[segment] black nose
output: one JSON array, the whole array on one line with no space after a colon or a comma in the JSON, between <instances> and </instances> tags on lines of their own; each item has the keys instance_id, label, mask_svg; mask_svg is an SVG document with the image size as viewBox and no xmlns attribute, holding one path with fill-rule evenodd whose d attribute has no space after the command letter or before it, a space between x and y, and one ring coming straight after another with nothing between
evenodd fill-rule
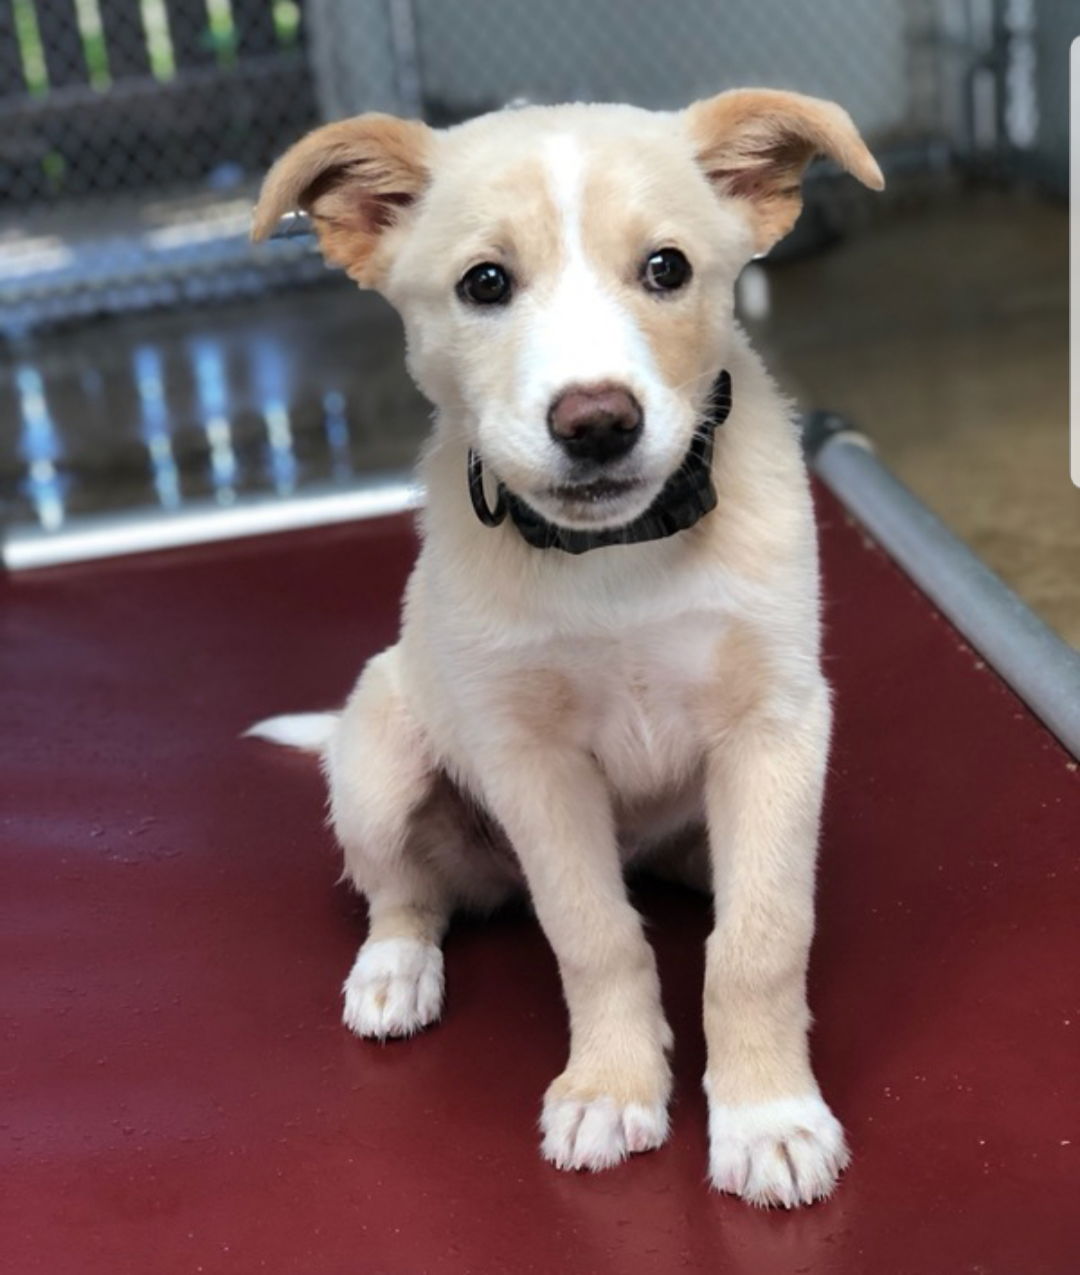
<instances>
[{"instance_id":1,"label":"black nose","mask_svg":"<svg viewBox=\"0 0 1080 1275\"><path fill-rule=\"evenodd\" d=\"M633 448L642 432L643 416L639 403L630 392L618 385L605 384L593 386L576 387L561 394L552 404L548 414L548 427L552 436L573 459L605 463L623 456Z\"/></svg>"}]
</instances>

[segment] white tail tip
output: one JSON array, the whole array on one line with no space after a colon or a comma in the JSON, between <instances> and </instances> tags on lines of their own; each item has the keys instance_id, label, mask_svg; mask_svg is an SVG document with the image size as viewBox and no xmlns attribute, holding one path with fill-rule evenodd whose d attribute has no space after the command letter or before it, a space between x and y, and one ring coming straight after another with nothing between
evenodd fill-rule
<instances>
[{"instance_id":1,"label":"white tail tip","mask_svg":"<svg viewBox=\"0 0 1080 1275\"><path fill-rule=\"evenodd\" d=\"M245 737L256 737L281 745L316 753L324 751L332 739L339 717L338 713L328 712L324 713L307 713L276 716L256 723L243 733Z\"/></svg>"}]
</instances>

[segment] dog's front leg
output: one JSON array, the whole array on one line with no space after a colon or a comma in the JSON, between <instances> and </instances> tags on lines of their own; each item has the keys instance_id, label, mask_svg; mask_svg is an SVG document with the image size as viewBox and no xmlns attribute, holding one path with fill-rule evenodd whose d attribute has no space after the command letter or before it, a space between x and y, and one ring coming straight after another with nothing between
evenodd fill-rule
<instances>
[{"instance_id":1,"label":"dog's front leg","mask_svg":"<svg viewBox=\"0 0 1080 1275\"><path fill-rule=\"evenodd\" d=\"M595 761L583 752L529 741L505 746L485 765L485 798L508 835L521 862L539 921L557 957L570 1018L571 1040L568 1064L546 1092L541 1119L543 1155L560 1168L601 1170L632 1154L659 1146L667 1136L670 1075L666 1054L672 1038L663 1014L654 957L624 885L609 794Z\"/></svg>"},{"instance_id":2,"label":"dog's front leg","mask_svg":"<svg viewBox=\"0 0 1080 1275\"><path fill-rule=\"evenodd\" d=\"M738 717L714 741L707 768L707 809L714 876L716 923L707 945L704 1017L708 1049L705 1084L710 1109L710 1168L713 1185L761 1205L795 1206L828 1195L848 1158L842 1130L821 1097L810 1066L805 978L813 925L814 874L821 798L830 724L829 694L823 679L809 689L785 695L782 715L762 705Z\"/></svg>"}]
</instances>

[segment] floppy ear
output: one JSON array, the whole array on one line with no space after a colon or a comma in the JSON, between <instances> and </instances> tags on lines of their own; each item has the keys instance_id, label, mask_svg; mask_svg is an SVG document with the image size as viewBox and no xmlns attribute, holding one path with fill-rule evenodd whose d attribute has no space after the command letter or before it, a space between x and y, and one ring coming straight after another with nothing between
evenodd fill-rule
<instances>
[{"instance_id":1,"label":"floppy ear","mask_svg":"<svg viewBox=\"0 0 1080 1275\"><path fill-rule=\"evenodd\" d=\"M432 133L425 124L380 114L369 114L320 127L307 135L283 155L267 173L254 214L251 236L256 241L266 238L282 215L299 207L312 216L325 259L343 267L355 280L369 287L378 273L377 249L385 232L403 221L428 184Z\"/></svg>"},{"instance_id":2,"label":"floppy ear","mask_svg":"<svg viewBox=\"0 0 1080 1275\"><path fill-rule=\"evenodd\" d=\"M764 252L793 227L801 208L801 182L804 171L815 155L826 155L868 187L879 191L885 186L882 173L845 110L834 103L794 93L769 90L733 90L687 107L684 117L699 163L719 195L746 201L754 229L756 252Z\"/></svg>"}]
</instances>

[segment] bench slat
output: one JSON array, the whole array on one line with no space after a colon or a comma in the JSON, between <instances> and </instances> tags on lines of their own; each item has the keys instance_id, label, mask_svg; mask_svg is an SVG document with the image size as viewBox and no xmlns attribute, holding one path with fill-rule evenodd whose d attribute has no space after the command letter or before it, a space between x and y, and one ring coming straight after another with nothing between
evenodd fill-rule
<instances>
[{"instance_id":1,"label":"bench slat","mask_svg":"<svg viewBox=\"0 0 1080 1275\"><path fill-rule=\"evenodd\" d=\"M204 66L217 61L210 37L209 18L205 0L167 0L168 23L175 61L177 68Z\"/></svg>"},{"instance_id":2,"label":"bench slat","mask_svg":"<svg viewBox=\"0 0 1080 1275\"><path fill-rule=\"evenodd\" d=\"M17 96L25 92L26 85L19 46L16 36L12 0L0 0L0 97Z\"/></svg>"},{"instance_id":3,"label":"bench slat","mask_svg":"<svg viewBox=\"0 0 1080 1275\"><path fill-rule=\"evenodd\" d=\"M150 74L150 61L146 33L139 0L98 0L108 59L110 73L113 79Z\"/></svg>"},{"instance_id":4,"label":"bench slat","mask_svg":"<svg viewBox=\"0 0 1080 1275\"><path fill-rule=\"evenodd\" d=\"M88 70L77 18L75 0L36 0L35 9L49 84L53 88L88 82Z\"/></svg>"},{"instance_id":5,"label":"bench slat","mask_svg":"<svg viewBox=\"0 0 1080 1275\"><path fill-rule=\"evenodd\" d=\"M245 54L264 54L274 52L278 49L277 32L274 24L271 0L232 0L232 14L236 30L237 48L241 56Z\"/></svg>"}]
</instances>

